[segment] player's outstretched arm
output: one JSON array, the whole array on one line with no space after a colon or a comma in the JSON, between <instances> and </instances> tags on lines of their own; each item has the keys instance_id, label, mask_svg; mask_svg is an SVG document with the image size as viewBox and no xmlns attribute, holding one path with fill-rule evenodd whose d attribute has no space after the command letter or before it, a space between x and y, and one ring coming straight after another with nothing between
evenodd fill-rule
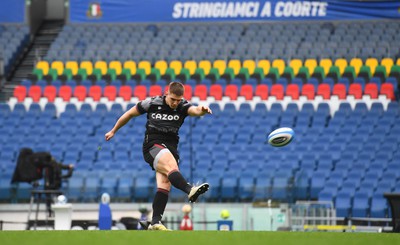
<instances>
[{"instance_id":1,"label":"player's outstretched arm","mask_svg":"<svg viewBox=\"0 0 400 245\"><path fill-rule=\"evenodd\" d=\"M198 106L191 106L188 110L188 115L193 116L202 116L206 114L212 114L212 110L207 106L200 105Z\"/></svg>"},{"instance_id":2,"label":"player's outstretched arm","mask_svg":"<svg viewBox=\"0 0 400 245\"><path fill-rule=\"evenodd\" d=\"M114 126L110 131L105 134L105 137L106 141L110 140L121 127L122 127L132 118L140 115L135 105L134 107L124 113L118 120Z\"/></svg>"}]
</instances>

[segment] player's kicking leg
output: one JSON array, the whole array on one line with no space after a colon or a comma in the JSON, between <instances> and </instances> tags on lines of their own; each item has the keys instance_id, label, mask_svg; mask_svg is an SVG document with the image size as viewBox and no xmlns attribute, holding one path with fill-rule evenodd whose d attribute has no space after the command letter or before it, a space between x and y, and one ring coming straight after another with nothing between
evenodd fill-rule
<instances>
[{"instance_id":1,"label":"player's kicking leg","mask_svg":"<svg viewBox=\"0 0 400 245\"><path fill-rule=\"evenodd\" d=\"M183 191L188 195L189 201L193 203L197 201L198 197L208 191L209 187L209 183L204 183L198 186L193 186L188 183L182 175L179 170L177 162L171 152L167 148L163 148L157 155L158 161L153 163L153 165L157 172L161 173L167 176L168 180L174 187Z\"/></svg>"}]
</instances>

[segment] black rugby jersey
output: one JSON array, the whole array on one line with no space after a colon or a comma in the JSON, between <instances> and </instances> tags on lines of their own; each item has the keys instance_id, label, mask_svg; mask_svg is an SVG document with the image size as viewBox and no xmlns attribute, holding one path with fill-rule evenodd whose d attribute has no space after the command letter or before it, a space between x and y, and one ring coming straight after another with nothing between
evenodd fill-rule
<instances>
[{"instance_id":1,"label":"black rugby jersey","mask_svg":"<svg viewBox=\"0 0 400 245\"><path fill-rule=\"evenodd\" d=\"M193 104L184 99L180 102L177 108L175 109L170 108L166 103L165 98L167 96L155 96L157 97L148 98L144 100L139 102L137 105L138 112L141 114L147 113L146 133L147 141L156 140L164 140L173 141L177 144L179 139L178 132L185 119L188 115L188 108Z\"/></svg>"}]
</instances>

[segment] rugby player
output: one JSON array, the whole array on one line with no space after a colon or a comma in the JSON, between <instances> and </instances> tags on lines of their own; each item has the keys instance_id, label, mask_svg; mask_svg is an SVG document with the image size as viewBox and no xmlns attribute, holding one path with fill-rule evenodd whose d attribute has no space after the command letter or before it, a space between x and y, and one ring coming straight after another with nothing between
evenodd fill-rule
<instances>
[{"instance_id":1,"label":"rugby player","mask_svg":"<svg viewBox=\"0 0 400 245\"><path fill-rule=\"evenodd\" d=\"M147 113L147 117L146 130L143 145L143 155L145 160L156 173L157 191L152 203L153 213L151 223L148 228L150 230L168 230L161 222L162 216L168 201L168 196L171 188L171 184L176 188L181 190L187 194L190 202L195 202L200 195L206 192L209 188L209 184L205 183L195 186L189 184L179 171L179 156L177 148L179 141L178 131L187 116L202 116L206 114L212 114L211 109L207 106L195 106L183 98L184 92L184 87L182 83L178 82L170 82L167 94L162 96L151 97L139 102L120 117L112 129L105 134L105 138L108 142L122 126L123 127L131 118Z\"/></svg>"}]
</instances>

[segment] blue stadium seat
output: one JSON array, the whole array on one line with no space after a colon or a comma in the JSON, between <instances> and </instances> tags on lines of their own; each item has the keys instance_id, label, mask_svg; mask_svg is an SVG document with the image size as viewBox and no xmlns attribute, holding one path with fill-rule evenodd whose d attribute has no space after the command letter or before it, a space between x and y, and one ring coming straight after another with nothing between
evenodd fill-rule
<instances>
[{"instance_id":1,"label":"blue stadium seat","mask_svg":"<svg viewBox=\"0 0 400 245\"><path fill-rule=\"evenodd\" d=\"M336 213L337 217L349 217L352 205L352 197L351 193L342 191L339 191L336 196L335 203Z\"/></svg>"}]
</instances>

